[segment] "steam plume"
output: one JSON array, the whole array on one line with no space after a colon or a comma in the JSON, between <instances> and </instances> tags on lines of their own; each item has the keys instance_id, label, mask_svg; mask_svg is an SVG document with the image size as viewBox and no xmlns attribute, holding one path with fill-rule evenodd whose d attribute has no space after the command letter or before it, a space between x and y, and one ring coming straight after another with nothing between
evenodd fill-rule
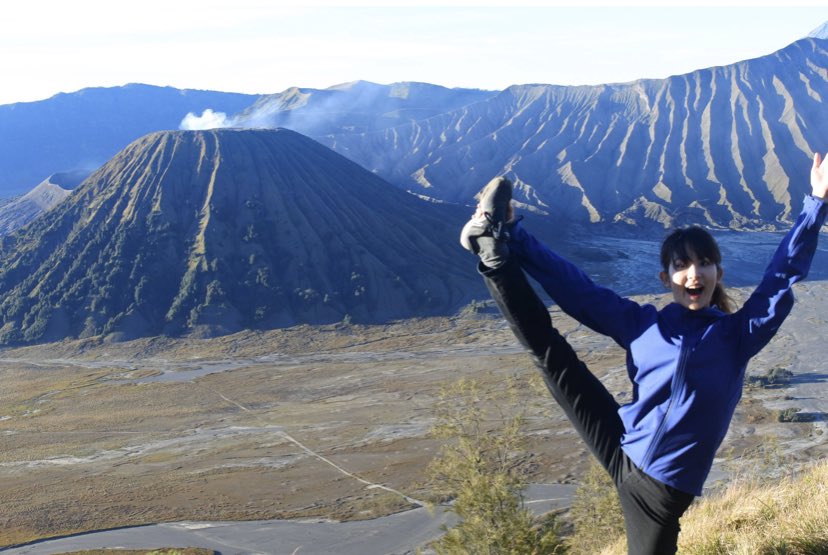
<instances>
[{"instance_id":1,"label":"steam plume","mask_svg":"<svg viewBox=\"0 0 828 555\"><path fill-rule=\"evenodd\" d=\"M179 126L180 130L204 130L220 128L227 128L233 126L233 119L228 117L224 112L215 112L211 109L205 109L200 117L191 112L184 117Z\"/></svg>"}]
</instances>

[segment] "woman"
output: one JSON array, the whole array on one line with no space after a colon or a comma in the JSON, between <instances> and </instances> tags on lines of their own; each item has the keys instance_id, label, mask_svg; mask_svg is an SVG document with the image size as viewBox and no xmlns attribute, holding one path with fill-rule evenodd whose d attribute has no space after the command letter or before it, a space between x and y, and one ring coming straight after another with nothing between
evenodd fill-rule
<instances>
[{"instance_id":1,"label":"woman","mask_svg":"<svg viewBox=\"0 0 828 555\"><path fill-rule=\"evenodd\" d=\"M511 204L512 184L505 178L495 178L482 190L477 213L462 230L461 244L481 258L479 270L503 315L542 372L547 386L593 454L610 474L617 489L625 521L629 554L675 554L681 516L701 490L740 397L747 362L769 342L793 306L792 284L806 277L828 209L823 201L828 193L828 167L817 153L811 172L812 195L806 197L801 215L778 248L760 284L740 310L732 313L722 286L721 255L714 239L698 226L675 231L662 244L660 281L672 292L673 302L660 311L651 305L640 305L592 282L583 272L540 243L514 219ZM627 351L627 367L633 390L631 402L621 407L552 325L549 313L527 281L524 270L540 284L564 312L599 333L609 336Z\"/></svg>"}]
</instances>

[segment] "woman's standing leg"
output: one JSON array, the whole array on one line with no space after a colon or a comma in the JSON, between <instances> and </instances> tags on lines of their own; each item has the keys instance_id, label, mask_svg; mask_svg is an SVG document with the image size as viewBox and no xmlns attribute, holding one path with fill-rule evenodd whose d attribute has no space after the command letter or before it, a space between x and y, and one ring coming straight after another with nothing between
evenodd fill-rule
<instances>
[{"instance_id":1,"label":"woman's standing leg","mask_svg":"<svg viewBox=\"0 0 828 555\"><path fill-rule=\"evenodd\" d=\"M645 474L628 462L629 466L624 479L618 488L619 497L624 515L629 555L674 555L677 551L677 543L680 530L679 520L695 498L692 494L682 492L664 484Z\"/></svg>"}]
</instances>

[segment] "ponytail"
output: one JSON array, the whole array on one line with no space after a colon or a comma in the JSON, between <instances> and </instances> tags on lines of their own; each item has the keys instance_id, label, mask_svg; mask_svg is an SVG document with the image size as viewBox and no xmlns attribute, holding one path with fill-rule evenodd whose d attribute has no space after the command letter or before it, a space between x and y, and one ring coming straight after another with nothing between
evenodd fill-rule
<instances>
[{"instance_id":1,"label":"ponytail","mask_svg":"<svg viewBox=\"0 0 828 555\"><path fill-rule=\"evenodd\" d=\"M716 306L722 311L727 314L732 314L735 310L734 303L724 288L723 283L718 282L715 288L711 299L711 303Z\"/></svg>"}]
</instances>

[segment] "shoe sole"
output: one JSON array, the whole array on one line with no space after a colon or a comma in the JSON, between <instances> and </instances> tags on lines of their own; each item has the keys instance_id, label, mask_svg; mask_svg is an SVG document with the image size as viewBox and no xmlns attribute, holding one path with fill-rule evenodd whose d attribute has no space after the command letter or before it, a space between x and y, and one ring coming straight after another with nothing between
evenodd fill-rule
<instances>
[{"instance_id":1,"label":"shoe sole","mask_svg":"<svg viewBox=\"0 0 828 555\"><path fill-rule=\"evenodd\" d=\"M478 196L479 200L479 205L482 211L488 214L490 222L495 225L506 222L508 215L508 210L512 197L513 185L506 177L496 177L489 182L481 191Z\"/></svg>"}]
</instances>

